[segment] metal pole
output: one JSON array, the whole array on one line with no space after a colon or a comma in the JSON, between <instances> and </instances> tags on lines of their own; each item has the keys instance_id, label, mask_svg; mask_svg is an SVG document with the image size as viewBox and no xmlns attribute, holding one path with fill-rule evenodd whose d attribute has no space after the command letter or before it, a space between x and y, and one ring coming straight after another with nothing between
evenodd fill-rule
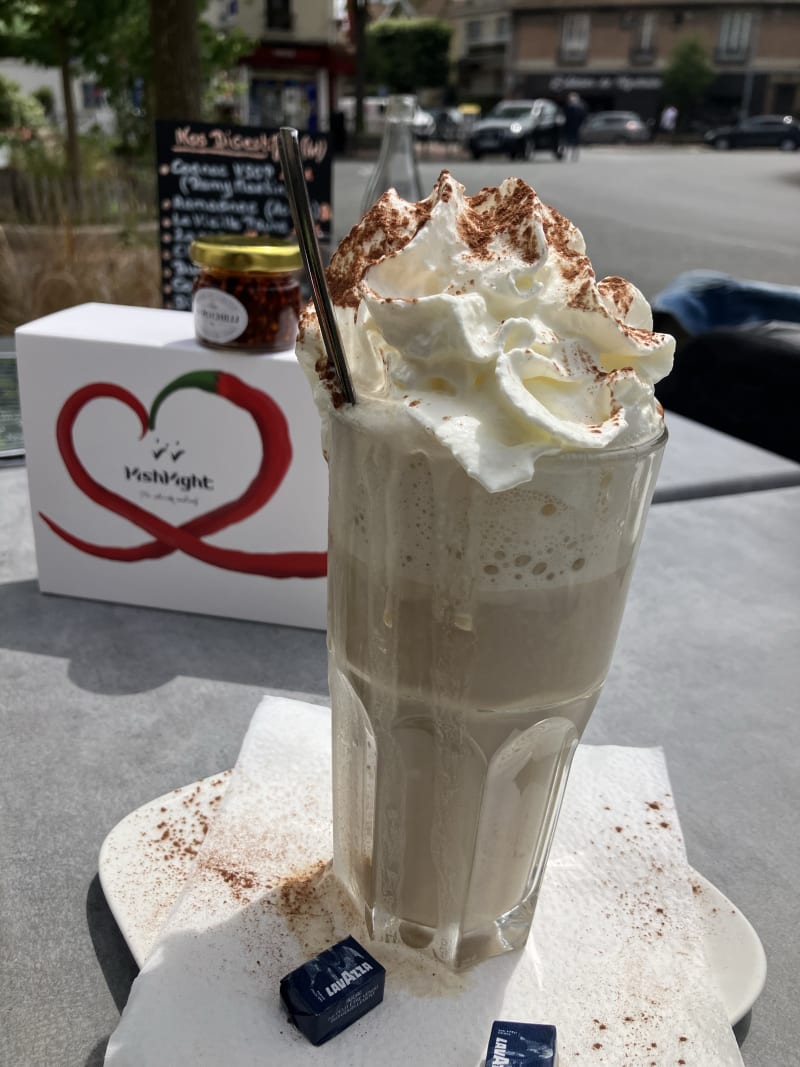
<instances>
[{"instance_id":1,"label":"metal pole","mask_svg":"<svg viewBox=\"0 0 800 1067\"><path fill-rule=\"evenodd\" d=\"M753 19L748 49L747 66L744 77L740 107L740 120L744 120L749 116L752 99L755 73L753 64L757 54L760 29L760 12L756 11L752 14Z\"/></svg>"},{"instance_id":2,"label":"metal pole","mask_svg":"<svg viewBox=\"0 0 800 1067\"><path fill-rule=\"evenodd\" d=\"M366 0L355 0L352 11L355 17L354 37L355 51L355 140L356 148L360 148L364 132L364 97L366 77L366 27L368 15Z\"/></svg>"}]
</instances>

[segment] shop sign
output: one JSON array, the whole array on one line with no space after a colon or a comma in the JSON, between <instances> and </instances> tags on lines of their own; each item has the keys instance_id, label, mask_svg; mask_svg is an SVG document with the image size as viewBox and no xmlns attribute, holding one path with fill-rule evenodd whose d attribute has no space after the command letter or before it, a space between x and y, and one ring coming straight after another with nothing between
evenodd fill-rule
<instances>
[{"instance_id":1,"label":"shop sign","mask_svg":"<svg viewBox=\"0 0 800 1067\"><path fill-rule=\"evenodd\" d=\"M198 236L211 233L288 235L293 228L289 203L280 173L276 129L181 121L157 121L156 136L163 303L166 308L189 310L192 305L192 289L197 270L189 258L190 243ZM332 185L331 158L327 133L300 131L299 146L319 238L324 241L330 239L332 224Z\"/></svg>"},{"instance_id":2,"label":"shop sign","mask_svg":"<svg viewBox=\"0 0 800 1067\"><path fill-rule=\"evenodd\" d=\"M626 93L636 91L660 91L663 85L663 79L656 75L633 75L621 74L617 75L597 74L568 74L553 76L548 82L549 91L556 93L571 91L579 92L600 91L616 91Z\"/></svg>"}]
</instances>

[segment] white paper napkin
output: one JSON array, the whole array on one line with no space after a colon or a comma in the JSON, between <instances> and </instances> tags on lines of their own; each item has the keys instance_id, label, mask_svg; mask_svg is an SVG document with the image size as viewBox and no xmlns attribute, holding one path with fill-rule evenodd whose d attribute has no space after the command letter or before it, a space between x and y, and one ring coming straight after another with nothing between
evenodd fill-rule
<instances>
[{"instance_id":1,"label":"white paper napkin","mask_svg":"<svg viewBox=\"0 0 800 1067\"><path fill-rule=\"evenodd\" d=\"M219 812L201 848L193 872L136 982L105 1056L108 1067L249 1067L256 1064L406 1067L475 1067L481 1062L494 1018L556 1024L562 1065L605 1067L724 1067L743 1064L705 958L682 839L661 750L581 746L576 757L528 948L454 976L423 955L368 941L365 929L329 873L331 843L329 710L321 707L267 696L254 716ZM387 967L385 1002L328 1044L315 1049L288 1023L277 993L281 976L351 932Z\"/></svg>"}]
</instances>

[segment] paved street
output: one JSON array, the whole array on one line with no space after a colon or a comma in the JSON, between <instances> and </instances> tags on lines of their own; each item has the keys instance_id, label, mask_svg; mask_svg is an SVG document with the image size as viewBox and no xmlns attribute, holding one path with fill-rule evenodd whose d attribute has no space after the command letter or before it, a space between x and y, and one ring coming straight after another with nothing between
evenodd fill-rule
<instances>
[{"instance_id":1,"label":"paved street","mask_svg":"<svg viewBox=\"0 0 800 1067\"><path fill-rule=\"evenodd\" d=\"M543 152L532 163L512 162L503 157L491 157L476 163L456 158L443 162L423 160L420 166L423 187L429 190L443 164L472 192L514 173L531 183L545 200L561 210L581 228L598 275L621 274L633 280L649 298L684 269L703 268L725 271L738 277L799 285L797 219L800 215L800 154L771 151L717 153L700 147L590 148L583 149L578 163L557 162ZM371 170L370 162L348 160L335 163L334 180L335 233L340 239L359 217L359 203Z\"/></svg>"}]
</instances>

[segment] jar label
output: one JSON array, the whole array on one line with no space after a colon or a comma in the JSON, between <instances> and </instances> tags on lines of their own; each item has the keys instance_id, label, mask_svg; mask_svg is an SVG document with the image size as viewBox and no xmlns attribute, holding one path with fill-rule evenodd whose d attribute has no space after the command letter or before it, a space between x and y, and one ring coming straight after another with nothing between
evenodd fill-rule
<instances>
[{"instance_id":1,"label":"jar label","mask_svg":"<svg viewBox=\"0 0 800 1067\"><path fill-rule=\"evenodd\" d=\"M211 287L199 289L194 295L192 305L195 327L198 337L216 343L225 343L235 340L244 332L248 324L248 316L246 308L235 296Z\"/></svg>"}]
</instances>

